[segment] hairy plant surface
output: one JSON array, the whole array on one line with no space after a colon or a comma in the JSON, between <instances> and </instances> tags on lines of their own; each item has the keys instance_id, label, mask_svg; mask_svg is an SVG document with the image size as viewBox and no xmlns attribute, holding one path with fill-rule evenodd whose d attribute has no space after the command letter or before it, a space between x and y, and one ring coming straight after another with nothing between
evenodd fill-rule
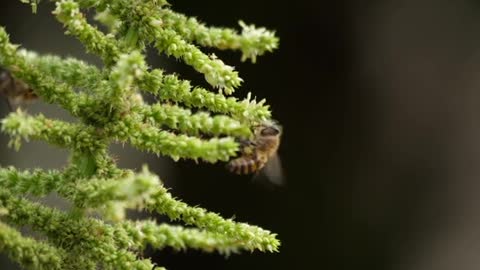
<instances>
[{"instance_id":1,"label":"hairy plant surface","mask_svg":"<svg viewBox=\"0 0 480 270\"><path fill-rule=\"evenodd\" d=\"M15 79L23 81L45 102L59 105L78 120L73 123L48 118L42 115L30 115L19 109L1 120L1 129L11 137L10 145L18 150L22 141L41 140L70 150L69 164L64 170L50 170L34 169L22 172L12 167L0 167L0 250L26 269L152 269L155 265L149 260L138 256L148 245L154 248L197 249L228 254L244 250L277 251L280 244L275 235L259 227L226 219L202 208L190 206L173 197L158 178L146 168L139 172L117 167L107 150L111 143L128 143L141 150L168 156L176 160L182 158L212 162L227 161L238 154L239 148L238 140L252 137L252 126L270 118L270 111L264 100L256 102L248 92L246 100L228 96L243 83L237 71L214 56L203 53L198 46L242 51L242 60L256 61L257 57L276 48L278 41L273 32L240 22L241 31L207 26L197 20L178 13L164 0L58 0L53 15L64 25L67 34L76 37L90 53L95 54L103 60L102 69L80 60L52 55L41 55L10 43L7 30L0 26L0 65L10 71ZM160 53L177 58L204 75L212 89L191 86L190 82L160 69L149 67L145 61L145 49L153 46ZM182 220L188 227L159 224L152 220L132 221L125 218L125 209L139 209L164 214L172 220ZM61 211L27 199L33 196L42 197L53 191L72 203L73 207L68 211ZM85 12L92 9L96 14L95 20L107 27L104 33L86 19ZM27 226L39 233L37 238L24 237L17 228ZM142 100L142 91L156 96L157 103L147 104ZM30 3L35 13L39 0L20 0Z\"/></svg>"}]
</instances>

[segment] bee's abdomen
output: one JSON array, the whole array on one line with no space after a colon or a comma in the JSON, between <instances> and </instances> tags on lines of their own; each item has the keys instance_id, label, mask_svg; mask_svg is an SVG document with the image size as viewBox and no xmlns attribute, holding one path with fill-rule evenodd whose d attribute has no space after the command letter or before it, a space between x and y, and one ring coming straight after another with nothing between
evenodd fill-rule
<instances>
[{"instance_id":1,"label":"bee's abdomen","mask_svg":"<svg viewBox=\"0 0 480 270\"><path fill-rule=\"evenodd\" d=\"M260 160L255 158L251 158L241 157L230 161L227 165L227 169L232 172L238 174L250 174L255 172L262 168L264 164L262 164Z\"/></svg>"}]
</instances>

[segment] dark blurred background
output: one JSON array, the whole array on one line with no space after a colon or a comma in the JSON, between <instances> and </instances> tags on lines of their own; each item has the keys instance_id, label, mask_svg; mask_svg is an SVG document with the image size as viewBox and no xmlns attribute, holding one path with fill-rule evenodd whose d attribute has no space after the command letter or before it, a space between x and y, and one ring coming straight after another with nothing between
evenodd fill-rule
<instances>
[{"instance_id":1,"label":"dark blurred background","mask_svg":"<svg viewBox=\"0 0 480 270\"><path fill-rule=\"evenodd\" d=\"M139 168L144 163L161 176L176 196L193 205L199 205L228 217L258 225L278 233L282 243L279 254L236 254L226 259L219 255L196 252L153 251L149 253L161 265L173 270L197 268L222 269L476 269L480 267L480 116L480 4L475 0L335 1L296 1L292 2L264 1L171 1L174 9L213 25L235 27L238 19L275 29L281 40L279 50L259 58L257 64L241 63L239 52L214 52L227 63L236 66L246 83L235 95L244 96L250 90L258 97L267 99L275 116L285 128L280 151L288 184L282 188L271 188L245 177L231 176L220 165L196 164L186 161L175 163L167 158L159 158L127 148L113 147L122 167ZM7 27L13 41L38 52L74 56L99 64L95 56L83 54L83 47L73 38L63 36L61 27L50 14L53 5L42 1L37 15L31 15L30 7L13 0L3 0L0 9L0 25ZM67 153L39 142L26 143L19 153L6 148L8 137L0 136L0 164L21 167L61 168L66 162ZM200 84L200 76L180 62L150 53L151 66L166 68ZM50 116L69 118L56 108L41 103L28 107L29 112L42 112ZM4 258L2 269L15 269ZM7 106L0 108L0 115L8 114Z\"/></svg>"}]
</instances>

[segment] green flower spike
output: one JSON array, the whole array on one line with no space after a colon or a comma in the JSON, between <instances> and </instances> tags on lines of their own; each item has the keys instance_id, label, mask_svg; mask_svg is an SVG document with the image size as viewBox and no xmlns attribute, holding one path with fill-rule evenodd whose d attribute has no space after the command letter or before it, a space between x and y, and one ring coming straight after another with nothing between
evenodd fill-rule
<instances>
[{"instance_id":1,"label":"green flower spike","mask_svg":"<svg viewBox=\"0 0 480 270\"><path fill-rule=\"evenodd\" d=\"M137 149L167 156L175 160L182 158L212 162L225 162L238 155L240 146L237 140L251 138L254 125L271 118L271 113L265 100L258 101L248 93L244 99L225 97L241 85L242 80L233 68L214 56L205 54L199 46L242 51L242 60L251 59L254 63L257 57L278 47L278 38L270 31L240 22L241 32L231 29L206 26L195 19L175 12L165 0L52 0L55 4L54 16L65 27L66 33L75 37L82 43L87 51L98 56L103 62L103 67L97 67L81 60L53 55L42 55L12 44L5 29L0 26L0 65L10 71L16 79L23 81L46 103L58 105L77 120L70 122L49 118L41 114L31 115L19 108L1 120L1 131L10 136L10 146L18 150L24 141L41 140L70 151L69 162L65 168L57 170L36 169L21 171L13 167L0 167L0 251L25 269L126 269L152 269L155 264L139 255L149 246L155 249L172 248L176 250L194 249L228 255L244 251L278 252L280 244L277 235L259 227L225 218L199 207L193 207L173 197L159 178L145 167L139 172L118 168L108 150L112 143L128 143ZM189 81L145 63L145 51L148 46L155 47L158 52L180 59L204 75L207 82L219 91L193 86ZM172 221L181 221L189 226L159 224L152 220L130 221L125 214L127 209L144 210L165 215ZM54 192L70 203L71 209L63 211L35 202L36 198L47 196ZM87 9L96 12L95 20L107 26L108 31L103 32L88 22L85 13ZM142 92L152 93L158 100L150 104L143 100ZM34 238L21 234L19 229L25 226L35 231ZM38 0L20 0L31 5L34 12L39 6Z\"/></svg>"}]
</instances>

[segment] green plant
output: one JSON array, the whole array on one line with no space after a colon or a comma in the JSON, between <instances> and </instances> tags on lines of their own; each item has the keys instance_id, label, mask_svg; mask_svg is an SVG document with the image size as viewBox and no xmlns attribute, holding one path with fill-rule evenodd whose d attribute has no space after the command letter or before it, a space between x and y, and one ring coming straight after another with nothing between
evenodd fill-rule
<instances>
[{"instance_id":1,"label":"green plant","mask_svg":"<svg viewBox=\"0 0 480 270\"><path fill-rule=\"evenodd\" d=\"M26 269L150 269L154 266L151 261L137 256L148 244L157 249L169 246L178 249L191 248L227 254L244 250L277 251L280 244L275 235L261 228L227 219L201 208L190 206L172 197L157 176L145 169L139 172L118 168L108 152L108 146L113 142L129 143L138 149L169 156L175 160L185 158L210 162L227 161L237 154L239 147L236 138L250 138L252 125L270 118L270 112L264 100L257 102L248 95L243 101L229 96L243 82L236 71L212 55L205 55L195 44L222 49L240 50L243 54L242 60L251 59L254 63L257 56L276 48L278 41L273 32L240 22L241 34L231 29L208 27L194 19L171 10L169 4L163 0L57 0L54 15L66 28L66 33L79 39L88 52L98 55L104 64L101 69L76 59L37 54L10 43L6 30L0 26L0 65L10 70L16 78L27 83L44 102L60 105L79 121L72 123L48 118L42 115L31 116L20 110L11 113L1 121L1 130L11 136L10 145L18 150L23 140L43 140L51 144L69 149L71 153L68 166L63 170L41 170L20 171L12 167L0 168L0 250ZM218 93L199 87L192 87L189 82L145 63L144 51L147 46L153 46L161 53L180 59L204 75L206 80ZM133 222L125 219L125 210L134 208L165 214L172 220L180 220L192 227L184 227L157 223L151 220ZM41 197L52 192L57 193L72 203L72 209L65 212L31 201L25 195ZM86 8L96 11L95 19L107 27L107 34L88 22L83 12ZM27 226L38 232L40 236L34 239L22 235L15 227ZM146 105L140 92L148 92L156 96L158 103ZM35 13L39 0L21 0L31 4ZM195 108L198 112L192 113L189 108Z\"/></svg>"}]
</instances>

